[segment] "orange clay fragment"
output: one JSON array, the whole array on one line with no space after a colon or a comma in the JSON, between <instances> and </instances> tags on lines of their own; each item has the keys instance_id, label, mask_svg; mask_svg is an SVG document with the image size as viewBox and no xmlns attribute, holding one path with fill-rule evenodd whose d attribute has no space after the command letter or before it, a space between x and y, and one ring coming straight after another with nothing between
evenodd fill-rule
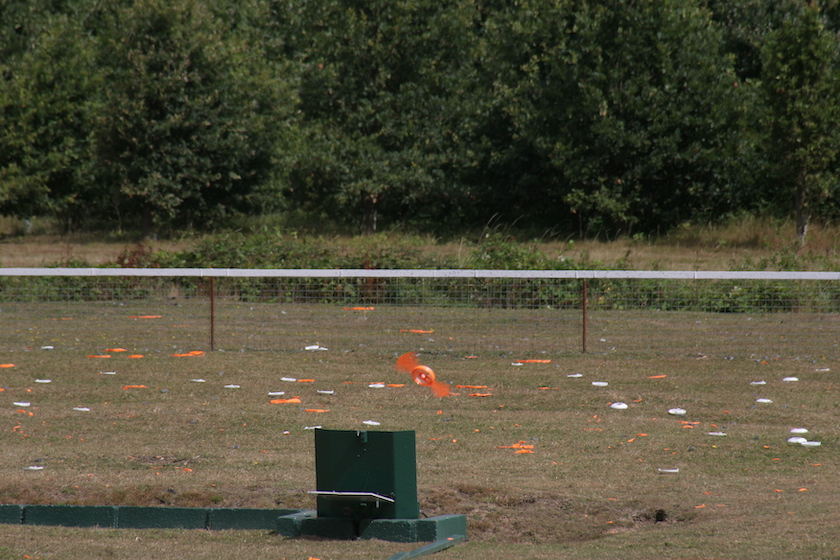
<instances>
[{"instance_id":1,"label":"orange clay fragment","mask_svg":"<svg viewBox=\"0 0 840 560\"><path fill-rule=\"evenodd\" d=\"M305 412L322 413L328 412L331 410L329 409L304 409Z\"/></svg>"},{"instance_id":2,"label":"orange clay fragment","mask_svg":"<svg viewBox=\"0 0 840 560\"><path fill-rule=\"evenodd\" d=\"M149 388L145 385L126 385L122 387L123 390L134 389L142 389Z\"/></svg>"},{"instance_id":3,"label":"orange clay fragment","mask_svg":"<svg viewBox=\"0 0 840 560\"><path fill-rule=\"evenodd\" d=\"M271 404L287 404L300 403L302 402L299 397L291 397L293 398L285 399L275 399L270 401Z\"/></svg>"},{"instance_id":4,"label":"orange clay fragment","mask_svg":"<svg viewBox=\"0 0 840 560\"><path fill-rule=\"evenodd\" d=\"M111 356L109 355L89 355L88 358L111 358Z\"/></svg>"},{"instance_id":5,"label":"orange clay fragment","mask_svg":"<svg viewBox=\"0 0 840 560\"><path fill-rule=\"evenodd\" d=\"M499 449L533 449L534 445L530 444L526 444L525 441L520 440L520 441L512 445L508 446L498 446Z\"/></svg>"},{"instance_id":6,"label":"orange clay fragment","mask_svg":"<svg viewBox=\"0 0 840 560\"><path fill-rule=\"evenodd\" d=\"M15 367L15 364L7 363L9 364L0 364L0 368L10 368Z\"/></svg>"}]
</instances>

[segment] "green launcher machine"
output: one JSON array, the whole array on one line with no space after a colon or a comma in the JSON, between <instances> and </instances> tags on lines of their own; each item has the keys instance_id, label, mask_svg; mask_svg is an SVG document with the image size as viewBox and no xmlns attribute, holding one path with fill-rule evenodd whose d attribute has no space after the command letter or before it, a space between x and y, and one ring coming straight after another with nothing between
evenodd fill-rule
<instances>
[{"instance_id":1,"label":"green launcher machine","mask_svg":"<svg viewBox=\"0 0 840 560\"><path fill-rule=\"evenodd\" d=\"M462 515L448 515L433 517L421 517L417 493L415 431L328 430L316 429L315 434L316 489L310 493L316 496L316 511L304 510L280 517L278 521L278 534L288 537L309 536L342 539L378 539L399 542L444 541L462 541L466 539L466 517Z\"/></svg>"}]
</instances>

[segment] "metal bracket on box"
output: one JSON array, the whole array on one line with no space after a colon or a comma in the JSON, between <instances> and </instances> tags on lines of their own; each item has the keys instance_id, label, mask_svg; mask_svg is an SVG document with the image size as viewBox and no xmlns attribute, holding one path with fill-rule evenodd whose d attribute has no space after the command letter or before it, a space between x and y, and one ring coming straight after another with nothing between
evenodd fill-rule
<instances>
[{"instance_id":1,"label":"metal bracket on box","mask_svg":"<svg viewBox=\"0 0 840 560\"><path fill-rule=\"evenodd\" d=\"M361 492L339 491L324 491L314 490L307 493L322 497L329 500L338 501L349 501L358 502L361 504L365 504L371 500L375 501L376 507L379 507L379 502L382 501L389 503L395 503L396 498L373 492Z\"/></svg>"}]
</instances>

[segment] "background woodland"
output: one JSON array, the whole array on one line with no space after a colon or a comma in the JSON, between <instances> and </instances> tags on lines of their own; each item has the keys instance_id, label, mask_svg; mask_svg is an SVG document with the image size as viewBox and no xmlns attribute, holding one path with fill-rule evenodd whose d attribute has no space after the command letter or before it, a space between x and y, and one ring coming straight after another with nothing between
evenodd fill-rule
<instances>
[{"instance_id":1,"label":"background woodland","mask_svg":"<svg viewBox=\"0 0 840 560\"><path fill-rule=\"evenodd\" d=\"M203 230L251 216L281 214L328 222L368 232L399 226L438 236L484 226L491 218L579 238L663 233L689 223L717 223L743 215L793 219L803 242L809 222L835 223L840 215L840 85L840 7L836 1L766 0L401 0L206 0L0 0L0 214L17 218L50 217L68 231L113 229L154 233L186 229Z\"/></svg>"}]
</instances>

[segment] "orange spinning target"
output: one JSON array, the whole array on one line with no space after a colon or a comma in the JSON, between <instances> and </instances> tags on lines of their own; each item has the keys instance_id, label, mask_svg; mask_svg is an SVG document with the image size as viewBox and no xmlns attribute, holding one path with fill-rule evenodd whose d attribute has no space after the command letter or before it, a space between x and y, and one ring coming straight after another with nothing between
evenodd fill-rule
<instances>
[{"instance_id":1,"label":"orange spinning target","mask_svg":"<svg viewBox=\"0 0 840 560\"><path fill-rule=\"evenodd\" d=\"M416 384L423 386L429 387L435 396L439 397L443 397L449 394L450 390L449 384L437 380L434 371L430 368L419 363L416 352L409 352L399 357L395 366L397 370L407 373L411 375Z\"/></svg>"}]
</instances>

